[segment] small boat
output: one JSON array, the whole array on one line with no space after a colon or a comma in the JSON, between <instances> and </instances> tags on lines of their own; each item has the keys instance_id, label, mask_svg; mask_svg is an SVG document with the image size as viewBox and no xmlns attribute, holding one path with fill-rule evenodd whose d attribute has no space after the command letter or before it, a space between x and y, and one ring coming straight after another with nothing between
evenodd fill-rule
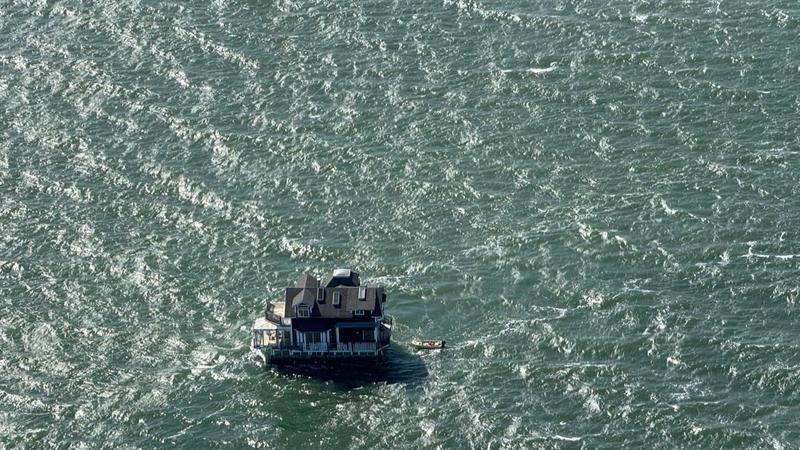
<instances>
[{"instance_id":1,"label":"small boat","mask_svg":"<svg viewBox=\"0 0 800 450\"><path fill-rule=\"evenodd\" d=\"M424 340L422 341L412 341L411 345L417 349L426 350L441 349L445 347L445 340Z\"/></svg>"}]
</instances>

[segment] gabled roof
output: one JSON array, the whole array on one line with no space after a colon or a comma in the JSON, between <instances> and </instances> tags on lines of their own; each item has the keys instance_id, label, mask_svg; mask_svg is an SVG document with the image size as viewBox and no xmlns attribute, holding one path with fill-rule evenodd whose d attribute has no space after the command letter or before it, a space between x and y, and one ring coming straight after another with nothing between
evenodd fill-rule
<instances>
[{"instance_id":1,"label":"gabled roof","mask_svg":"<svg viewBox=\"0 0 800 450\"><path fill-rule=\"evenodd\" d=\"M319 288L319 281L313 276L307 273L303 273L298 281L297 287L302 288Z\"/></svg>"},{"instance_id":2,"label":"gabled roof","mask_svg":"<svg viewBox=\"0 0 800 450\"><path fill-rule=\"evenodd\" d=\"M365 300L359 300L359 291L360 287L348 287L341 286L334 288L326 288L324 301L317 304L322 317L338 317L347 318L352 317L353 312L357 310L371 311L373 315L381 315L381 310L380 299L383 294L383 287L378 287L370 286L362 287L365 292ZM340 305L336 307L333 303L334 292L338 292L340 296Z\"/></svg>"},{"instance_id":3,"label":"gabled roof","mask_svg":"<svg viewBox=\"0 0 800 450\"><path fill-rule=\"evenodd\" d=\"M285 295L285 318L294 318L297 306L303 304L310 308L310 319L314 318L335 319L350 319L354 317L354 311L361 310L368 312L372 315L382 315L382 304L385 300L384 288L376 286L360 286L358 273L351 270L341 269L333 272L324 285L326 287L321 287L317 279L308 274L301 275L297 287L287 288ZM338 294L340 300L338 305L333 304L334 293ZM359 297L363 294L363 299Z\"/></svg>"},{"instance_id":4,"label":"gabled roof","mask_svg":"<svg viewBox=\"0 0 800 450\"><path fill-rule=\"evenodd\" d=\"M295 307L300 304L305 304L313 308L316 289L292 288L288 288L287 291L287 301L289 289L291 289L293 294L290 301L285 302L293 307Z\"/></svg>"}]
</instances>

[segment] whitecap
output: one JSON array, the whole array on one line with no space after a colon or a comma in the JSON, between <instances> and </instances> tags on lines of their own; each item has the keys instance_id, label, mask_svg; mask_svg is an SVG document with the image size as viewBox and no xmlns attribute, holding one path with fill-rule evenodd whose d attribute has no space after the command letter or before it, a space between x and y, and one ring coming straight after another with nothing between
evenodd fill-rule
<instances>
[{"instance_id":1,"label":"whitecap","mask_svg":"<svg viewBox=\"0 0 800 450\"><path fill-rule=\"evenodd\" d=\"M556 65L552 65L546 68L531 68L527 69L527 72L531 73L536 74L548 73L553 71L556 70L557 66Z\"/></svg>"},{"instance_id":2,"label":"whitecap","mask_svg":"<svg viewBox=\"0 0 800 450\"><path fill-rule=\"evenodd\" d=\"M558 440L564 441L575 442L582 440L582 438L580 437L572 437L557 435L553 435L552 438Z\"/></svg>"},{"instance_id":3,"label":"whitecap","mask_svg":"<svg viewBox=\"0 0 800 450\"><path fill-rule=\"evenodd\" d=\"M525 69L501 69L500 73L506 74L511 73L521 73L542 74L552 72L558 67L554 63L552 66L539 68L534 67Z\"/></svg>"}]
</instances>

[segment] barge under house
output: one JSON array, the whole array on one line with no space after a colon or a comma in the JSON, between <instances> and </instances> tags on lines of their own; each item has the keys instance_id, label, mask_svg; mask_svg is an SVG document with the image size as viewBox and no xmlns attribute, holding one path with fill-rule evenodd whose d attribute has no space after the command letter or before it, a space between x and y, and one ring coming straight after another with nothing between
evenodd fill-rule
<instances>
[{"instance_id":1,"label":"barge under house","mask_svg":"<svg viewBox=\"0 0 800 450\"><path fill-rule=\"evenodd\" d=\"M384 311L386 295L382 286L361 286L358 272L346 269L337 269L322 282L308 274L303 274L295 287L286 288L283 300L268 303L264 316L255 320L251 347L258 352L265 362L276 362L298 359L348 359L381 358L389 345L392 328L392 320Z\"/></svg>"}]
</instances>

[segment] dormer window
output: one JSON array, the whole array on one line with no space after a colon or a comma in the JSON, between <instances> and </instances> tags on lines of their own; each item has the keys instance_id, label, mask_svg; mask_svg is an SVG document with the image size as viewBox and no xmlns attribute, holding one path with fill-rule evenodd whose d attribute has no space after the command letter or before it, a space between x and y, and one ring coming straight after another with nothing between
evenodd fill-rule
<instances>
[{"instance_id":1,"label":"dormer window","mask_svg":"<svg viewBox=\"0 0 800 450\"><path fill-rule=\"evenodd\" d=\"M360 286L358 290L358 299L362 301L365 301L366 299L366 287L364 286Z\"/></svg>"},{"instance_id":2,"label":"dormer window","mask_svg":"<svg viewBox=\"0 0 800 450\"><path fill-rule=\"evenodd\" d=\"M339 292L334 292L333 295L333 306L338 307L341 305L341 293Z\"/></svg>"},{"instance_id":3,"label":"dormer window","mask_svg":"<svg viewBox=\"0 0 800 450\"><path fill-rule=\"evenodd\" d=\"M322 303L324 303L324 290L323 288L319 288L317 291L317 295L316 298L317 302Z\"/></svg>"},{"instance_id":4,"label":"dormer window","mask_svg":"<svg viewBox=\"0 0 800 450\"><path fill-rule=\"evenodd\" d=\"M308 317L310 316L310 312L308 306L309 305L301 304L296 307L296 316L299 317Z\"/></svg>"}]
</instances>

